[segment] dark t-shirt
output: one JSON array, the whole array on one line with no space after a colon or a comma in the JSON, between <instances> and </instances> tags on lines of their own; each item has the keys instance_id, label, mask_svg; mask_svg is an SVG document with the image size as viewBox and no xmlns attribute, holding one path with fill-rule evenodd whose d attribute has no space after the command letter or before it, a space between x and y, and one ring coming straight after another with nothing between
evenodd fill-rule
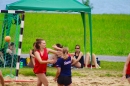
<instances>
[{"instance_id":1,"label":"dark t-shirt","mask_svg":"<svg viewBox=\"0 0 130 86\"><path fill-rule=\"evenodd\" d=\"M58 59L56 63L56 67L60 67L61 69L60 76L71 76L71 57L68 57L68 58L64 60L63 58L58 58Z\"/></svg>"}]
</instances>

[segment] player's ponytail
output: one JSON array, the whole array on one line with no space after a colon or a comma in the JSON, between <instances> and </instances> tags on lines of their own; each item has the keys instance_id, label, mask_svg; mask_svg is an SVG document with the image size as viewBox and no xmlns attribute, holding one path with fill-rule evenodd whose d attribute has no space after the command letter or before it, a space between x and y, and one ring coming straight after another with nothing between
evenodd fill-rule
<instances>
[{"instance_id":1,"label":"player's ponytail","mask_svg":"<svg viewBox=\"0 0 130 86\"><path fill-rule=\"evenodd\" d=\"M68 48L67 47L63 47L63 59L67 59L68 57Z\"/></svg>"}]
</instances>

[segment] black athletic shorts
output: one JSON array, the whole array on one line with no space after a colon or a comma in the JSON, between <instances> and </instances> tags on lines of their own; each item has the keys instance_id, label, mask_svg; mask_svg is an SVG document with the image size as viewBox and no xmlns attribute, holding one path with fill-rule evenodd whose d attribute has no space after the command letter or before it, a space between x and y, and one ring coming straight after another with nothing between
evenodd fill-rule
<instances>
[{"instance_id":1,"label":"black athletic shorts","mask_svg":"<svg viewBox=\"0 0 130 86\"><path fill-rule=\"evenodd\" d=\"M71 76L59 76L57 80L57 83L61 85L65 85L66 86L71 84L72 82Z\"/></svg>"},{"instance_id":2,"label":"black athletic shorts","mask_svg":"<svg viewBox=\"0 0 130 86\"><path fill-rule=\"evenodd\" d=\"M126 78L130 78L130 75L126 74Z\"/></svg>"}]
</instances>

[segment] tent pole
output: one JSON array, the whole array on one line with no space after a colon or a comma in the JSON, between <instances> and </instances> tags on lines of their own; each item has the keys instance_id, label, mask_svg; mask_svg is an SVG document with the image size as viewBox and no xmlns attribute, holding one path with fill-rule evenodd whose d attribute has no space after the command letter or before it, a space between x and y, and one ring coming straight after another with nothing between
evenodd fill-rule
<instances>
[{"instance_id":1,"label":"tent pole","mask_svg":"<svg viewBox=\"0 0 130 86\"><path fill-rule=\"evenodd\" d=\"M83 22L84 32L84 56L86 59L86 21L85 12L81 12L82 22Z\"/></svg>"},{"instance_id":2,"label":"tent pole","mask_svg":"<svg viewBox=\"0 0 130 86\"><path fill-rule=\"evenodd\" d=\"M91 17L91 13L88 13L89 21L90 34L90 52L91 56L90 54L91 60L91 70L92 68L92 22Z\"/></svg>"}]
</instances>

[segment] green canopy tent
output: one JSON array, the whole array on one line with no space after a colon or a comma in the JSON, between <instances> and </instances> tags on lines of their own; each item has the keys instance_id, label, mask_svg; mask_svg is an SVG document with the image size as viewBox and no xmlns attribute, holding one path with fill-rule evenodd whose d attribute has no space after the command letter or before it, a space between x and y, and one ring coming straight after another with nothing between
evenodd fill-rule
<instances>
[{"instance_id":1,"label":"green canopy tent","mask_svg":"<svg viewBox=\"0 0 130 86\"><path fill-rule=\"evenodd\" d=\"M6 4L6 9L9 10L17 10L32 11L48 11L63 12L77 12L81 13L82 21L83 21L84 33L84 51L86 55L86 20L85 15L87 12L89 20L90 36L90 48L91 58L92 56L92 29L91 14L91 8L81 3L76 0L21 0L7 5Z\"/></svg>"}]
</instances>

